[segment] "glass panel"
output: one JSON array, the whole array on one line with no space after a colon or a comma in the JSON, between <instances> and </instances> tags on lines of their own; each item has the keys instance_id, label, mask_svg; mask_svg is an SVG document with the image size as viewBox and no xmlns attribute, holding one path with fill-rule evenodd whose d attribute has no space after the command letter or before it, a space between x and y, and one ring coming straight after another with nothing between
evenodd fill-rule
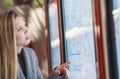
<instances>
[{"instance_id":1,"label":"glass panel","mask_svg":"<svg viewBox=\"0 0 120 79\"><path fill-rule=\"evenodd\" d=\"M64 26L65 42L67 61L71 61L72 62L69 66L70 74L70 79L97 79L96 72L96 61L94 41L93 26L92 9L92 4L91 0L62 0L63 18Z\"/></svg>"},{"instance_id":2,"label":"glass panel","mask_svg":"<svg viewBox=\"0 0 120 79\"><path fill-rule=\"evenodd\" d=\"M117 53L118 67L118 73L119 79L120 79L120 0L113 0L113 13L114 21L115 31L115 35L116 49Z\"/></svg>"},{"instance_id":3,"label":"glass panel","mask_svg":"<svg viewBox=\"0 0 120 79\"><path fill-rule=\"evenodd\" d=\"M57 66L60 65L60 46L59 41L58 26L58 19L57 4L57 0L49 0L49 6L48 4L49 9L48 7L49 17L49 24L50 38L50 42L51 52L50 50L51 54L51 59L52 69Z\"/></svg>"}]
</instances>

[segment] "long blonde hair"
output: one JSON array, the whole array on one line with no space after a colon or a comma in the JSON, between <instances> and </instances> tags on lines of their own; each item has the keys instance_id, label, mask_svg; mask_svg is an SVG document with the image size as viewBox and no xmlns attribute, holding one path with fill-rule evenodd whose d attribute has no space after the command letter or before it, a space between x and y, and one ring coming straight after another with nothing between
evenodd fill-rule
<instances>
[{"instance_id":1,"label":"long blonde hair","mask_svg":"<svg viewBox=\"0 0 120 79\"><path fill-rule=\"evenodd\" d=\"M9 12L5 12L1 17L0 24L0 79L16 79L17 77L17 58L16 45L16 41L15 30L15 26L14 21L15 17L19 16L13 11L7 11Z\"/></svg>"}]
</instances>

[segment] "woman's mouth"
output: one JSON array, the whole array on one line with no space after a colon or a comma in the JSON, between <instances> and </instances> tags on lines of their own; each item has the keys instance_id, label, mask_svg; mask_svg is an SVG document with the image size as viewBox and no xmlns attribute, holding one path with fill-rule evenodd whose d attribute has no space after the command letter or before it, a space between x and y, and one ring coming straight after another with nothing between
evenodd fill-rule
<instances>
[{"instance_id":1,"label":"woman's mouth","mask_svg":"<svg viewBox=\"0 0 120 79\"><path fill-rule=\"evenodd\" d=\"M29 40L31 38L28 36L24 39Z\"/></svg>"}]
</instances>

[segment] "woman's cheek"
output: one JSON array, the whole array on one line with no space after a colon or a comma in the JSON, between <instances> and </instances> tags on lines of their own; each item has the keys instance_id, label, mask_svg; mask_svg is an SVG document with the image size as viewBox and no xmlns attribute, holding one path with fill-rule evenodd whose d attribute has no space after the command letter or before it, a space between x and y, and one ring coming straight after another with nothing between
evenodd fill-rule
<instances>
[{"instance_id":1,"label":"woman's cheek","mask_svg":"<svg viewBox=\"0 0 120 79\"><path fill-rule=\"evenodd\" d=\"M16 42L19 43L23 43L24 39L23 35L20 35L20 34L16 36Z\"/></svg>"}]
</instances>

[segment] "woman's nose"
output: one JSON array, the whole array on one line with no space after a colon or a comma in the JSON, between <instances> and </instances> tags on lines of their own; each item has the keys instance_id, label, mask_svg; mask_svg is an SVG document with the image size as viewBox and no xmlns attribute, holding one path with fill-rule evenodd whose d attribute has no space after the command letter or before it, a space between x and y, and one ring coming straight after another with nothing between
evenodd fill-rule
<instances>
[{"instance_id":1,"label":"woman's nose","mask_svg":"<svg viewBox=\"0 0 120 79\"><path fill-rule=\"evenodd\" d=\"M29 29L26 27L25 28L25 33L30 33Z\"/></svg>"}]
</instances>

